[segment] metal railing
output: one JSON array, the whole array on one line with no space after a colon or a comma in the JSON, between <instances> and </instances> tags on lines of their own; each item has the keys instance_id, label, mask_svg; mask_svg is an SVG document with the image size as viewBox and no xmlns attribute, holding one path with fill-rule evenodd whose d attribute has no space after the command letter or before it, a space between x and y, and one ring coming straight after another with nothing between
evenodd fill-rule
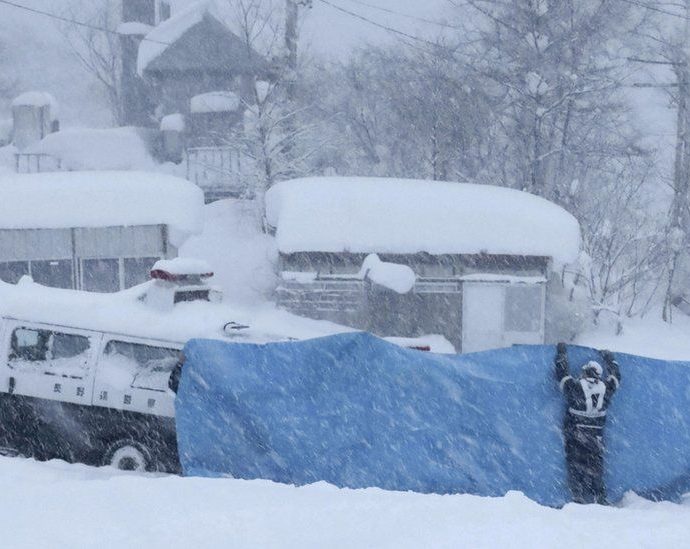
<instances>
[{"instance_id":1,"label":"metal railing","mask_svg":"<svg viewBox=\"0 0 690 549\"><path fill-rule=\"evenodd\" d=\"M197 185L204 191L207 202L227 197L244 198L253 198L253 191L248 178L243 175L242 156L236 149L229 147L211 146L209 147L195 147L186 149L186 169L187 179Z\"/></svg>"},{"instance_id":2,"label":"metal railing","mask_svg":"<svg viewBox=\"0 0 690 549\"><path fill-rule=\"evenodd\" d=\"M43 153L15 153L15 171L18 173L36 173L56 171L60 171L62 167L60 159L51 155Z\"/></svg>"}]
</instances>

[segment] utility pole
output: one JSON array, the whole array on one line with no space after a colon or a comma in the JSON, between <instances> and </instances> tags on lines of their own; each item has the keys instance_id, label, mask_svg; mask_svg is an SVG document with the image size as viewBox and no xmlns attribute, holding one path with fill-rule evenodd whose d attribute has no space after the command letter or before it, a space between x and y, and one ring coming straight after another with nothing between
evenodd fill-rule
<instances>
[{"instance_id":1,"label":"utility pole","mask_svg":"<svg viewBox=\"0 0 690 549\"><path fill-rule=\"evenodd\" d=\"M301 7L308 8L312 8L312 0L286 0L285 46L286 50L287 91L288 99L291 101L295 99L296 76L298 65L298 31L299 11Z\"/></svg>"}]
</instances>

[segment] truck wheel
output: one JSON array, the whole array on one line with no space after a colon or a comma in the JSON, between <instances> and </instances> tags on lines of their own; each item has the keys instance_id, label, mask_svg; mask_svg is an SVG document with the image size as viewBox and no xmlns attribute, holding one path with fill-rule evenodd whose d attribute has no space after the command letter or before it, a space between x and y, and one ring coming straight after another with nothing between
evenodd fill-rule
<instances>
[{"instance_id":1,"label":"truck wheel","mask_svg":"<svg viewBox=\"0 0 690 549\"><path fill-rule=\"evenodd\" d=\"M121 470L130 471L149 471L153 470L153 462L150 451L142 444L131 439L121 439L109 445L104 454L103 461L103 465L114 467Z\"/></svg>"}]
</instances>

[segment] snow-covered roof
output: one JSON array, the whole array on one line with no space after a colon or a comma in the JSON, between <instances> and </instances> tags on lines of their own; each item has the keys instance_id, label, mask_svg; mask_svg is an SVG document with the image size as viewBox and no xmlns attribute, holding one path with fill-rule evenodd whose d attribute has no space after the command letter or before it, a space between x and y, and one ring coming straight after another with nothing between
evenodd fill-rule
<instances>
[{"instance_id":1,"label":"snow-covered roof","mask_svg":"<svg viewBox=\"0 0 690 549\"><path fill-rule=\"evenodd\" d=\"M50 172L34 174L9 174L0 176L0 229L93 227L165 224L183 235L199 233L202 228L203 193L197 186L183 179L157 173L114 171L110 172ZM176 234L171 234L171 238L176 241Z\"/></svg>"},{"instance_id":2,"label":"snow-covered roof","mask_svg":"<svg viewBox=\"0 0 690 549\"><path fill-rule=\"evenodd\" d=\"M476 184L381 178L323 177L291 180L279 183L269 190L266 199L266 214L268 223L275 228L278 248L283 254L304 251L374 253L488 254L542 256L551 257L560 264L576 260L580 246L580 229L577 220L562 208L540 197L508 188Z\"/></svg>"},{"instance_id":3,"label":"snow-covered roof","mask_svg":"<svg viewBox=\"0 0 690 549\"><path fill-rule=\"evenodd\" d=\"M190 112L195 113L231 112L238 110L240 106L240 99L238 95L229 91L215 91L197 95L191 98L190 103Z\"/></svg>"},{"instance_id":4,"label":"snow-covered roof","mask_svg":"<svg viewBox=\"0 0 690 549\"><path fill-rule=\"evenodd\" d=\"M14 98L11 104L12 107L28 106L35 107L39 107L50 106L50 117L52 121L58 118L58 104L55 98L50 93L39 91L27 91Z\"/></svg>"},{"instance_id":5,"label":"snow-covered roof","mask_svg":"<svg viewBox=\"0 0 690 549\"><path fill-rule=\"evenodd\" d=\"M137 69L138 74L142 76L148 65L162 54L191 28L201 22L205 16L209 15L220 21L224 21L226 17L221 14L220 6L213 0L196 1L182 9L147 33L138 50Z\"/></svg>"},{"instance_id":6,"label":"snow-covered roof","mask_svg":"<svg viewBox=\"0 0 690 549\"><path fill-rule=\"evenodd\" d=\"M154 168L156 163L149 151L140 129L132 127L120 127L104 129L68 129L49 134L40 141L27 147L23 152L48 154L59 159L63 170L149 170Z\"/></svg>"}]
</instances>

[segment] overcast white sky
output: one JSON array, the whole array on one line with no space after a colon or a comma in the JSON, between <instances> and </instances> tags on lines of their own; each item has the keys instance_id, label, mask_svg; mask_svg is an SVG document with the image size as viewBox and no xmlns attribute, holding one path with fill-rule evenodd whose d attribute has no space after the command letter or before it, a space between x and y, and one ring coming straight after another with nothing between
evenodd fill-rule
<instances>
[{"instance_id":1,"label":"overcast white sky","mask_svg":"<svg viewBox=\"0 0 690 549\"><path fill-rule=\"evenodd\" d=\"M313 7L305 17L302 33L303 42L311 51L340 56L360 44L370 42L378 43L395 39L395 35L353 16L346 14L319 0L313 0ZM365 17L385 26L391 27L416 36L433 37L443 31L442 27L415 19L420 18L435 21L447 22L452 15L448 0L327 0L332 4ZM404 15L395 15L385 10L397 12Z\"/></svg>"}]
</instances>

